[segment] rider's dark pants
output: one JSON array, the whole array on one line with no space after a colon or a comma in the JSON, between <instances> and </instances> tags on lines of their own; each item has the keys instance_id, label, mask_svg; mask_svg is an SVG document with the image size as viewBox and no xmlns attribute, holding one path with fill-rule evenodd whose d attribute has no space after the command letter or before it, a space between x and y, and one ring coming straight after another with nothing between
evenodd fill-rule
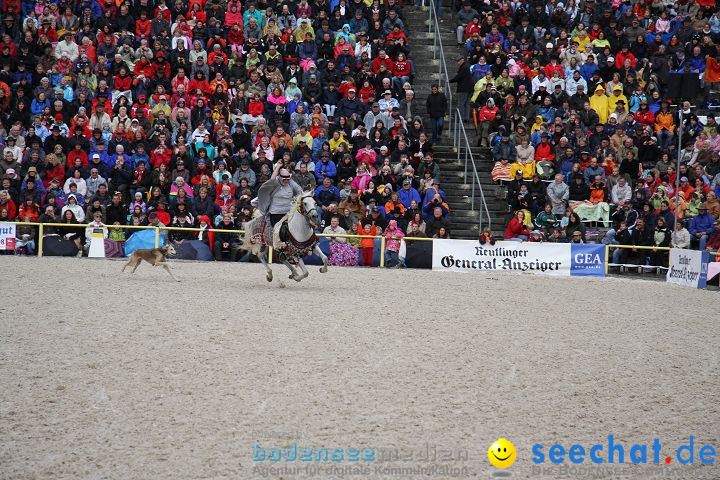
<instances>
[{"instance_id":1,"label":"rider's dark pants","mask_svg":"<svg viewBox=\"0 0 720 480\"><path fill-rule=\"evenodd\" d=\"M270 214L269 216L271 225L273 226L282 219L285 215L286 214Z\"/></svg>"}]
</instances>

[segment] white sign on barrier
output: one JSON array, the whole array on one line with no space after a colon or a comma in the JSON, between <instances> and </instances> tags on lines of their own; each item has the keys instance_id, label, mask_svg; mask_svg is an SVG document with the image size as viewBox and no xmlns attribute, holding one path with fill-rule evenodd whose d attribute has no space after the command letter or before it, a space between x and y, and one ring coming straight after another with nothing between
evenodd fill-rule
<instances>
[{"instance_id":1,"label":"white sign on barrier","mask_svg":"<svg viewBox=\"0 0 720 480\"><path fill-rule=\"evenodd\" d=\"M16 232L16 225L9 223L0 223L0 250L15 250Z\"/></svg>"},{"instance_id":2,"label":"white sign on barrier","mask_svg":"<svg viewBox=\"0 0 720 480\"><path fill-rule=\"evenodd\" d=\"M709 261L709 253L693 250L672 248L670 251L669 260L669 268L666 277L667 282L694 288L705 288L707 283L707 268Z\"/></svg>"},{"instance_id":3,"label":"white sign on barrier","mask_svg":"<svg viewBox=\"0 0 720 480\"><path fill-rule=\"evenodd\" d=\"M498 242L493 246L470 240L452 240L434 239L432 270L461 272L476 271L498 271L521 272L566 276L605 276L605 245L586 244L515 242Z\"/></svg>"},{"instance_id":4,"label":"white sign on barrier","mask_svg":"<svg viewBox=\"0 0 720 480\"><path fill-rule=\"evenodd\" d=\"M462 272L475 270L486 271L504 271L538 273L553 275L570 275L570 244L545 244L522 242L497 242L494 246L488 245L480 245L478 241L464 240L433 240L433 270Z\"/></svg>"}]
</instances>

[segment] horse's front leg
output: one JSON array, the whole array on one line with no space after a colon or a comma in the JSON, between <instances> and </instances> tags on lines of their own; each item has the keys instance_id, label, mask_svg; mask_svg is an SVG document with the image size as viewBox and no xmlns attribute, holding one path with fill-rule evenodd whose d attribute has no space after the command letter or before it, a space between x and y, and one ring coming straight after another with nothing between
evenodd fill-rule
<instances>
[{"instance_id":1,"label":"horse's front leg","mask_svg":"<svg viewBox=\"0 0 720 480\"><path fill-rule=\"evenodd\" d=\"M271 283L273 279L273 274L271 269L267 261L267 257L268 247L264 245L260 250L257 255L264 267L266 271L266 280Z\"/></svg>"},{"instance_id":2,"label":"horse's front leg","mask_svg":"<svg viewBox=\"0 0 720 480\"><path fill-rule=\"evenodd\" d=\"M321 250L319 246L319 244L316 244L313 250L313 253L321 258L322 262L323 262L323 266L319 269L320 273L326 273L328 270L328 259L325 255Z\"/></svg>"},{"instance_id":3,"label":"horse's front leg","mask_svg":"<svg viewBox=\"0 0 720 480\"><path fill-rule=\"evenodd\" d=\"M289 278L296 281L297 282L301 281L303 277L299 275L298 275L297 271L294 266L290 263L285 255L281 255L280 259L283 264L291 271L291 276L290 274Z\"/></svg>"},{"instance_id":4,"label":"horse's front leg","mask_svg":"<svg viewBox=\"0 0 720 480\"><path fill-rule=\"evenodd\" d=\"M301 275L300 278L303 279L308 277L309 275L308 269L306 267L302 258L298 258L298 265L301 271Z\"/></svg>"}]
</instances>

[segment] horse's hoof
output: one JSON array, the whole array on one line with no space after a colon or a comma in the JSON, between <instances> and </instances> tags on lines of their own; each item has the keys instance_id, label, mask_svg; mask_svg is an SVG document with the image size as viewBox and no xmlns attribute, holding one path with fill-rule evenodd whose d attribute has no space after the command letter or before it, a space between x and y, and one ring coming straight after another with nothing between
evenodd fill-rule
<instances>
[{"instance_id":1,"label":"horse's hoof","mask_svg":"<svg viewBox=\"0 0 720 480\"><path fill-rule=\"evenodd\" d=\"M273 278L273 276L271 272L266 274L266 279L268 282L272 282Z\"/></svg>"},{"instance_id":2,"label":"horse's hoof","mask_svg":"<svg viewBox=\"0 0 720 480\"><path fill-rule=\"evenodd\" d=\"M319 269L320 273L326 273L328 270L327 266L324 266Z\"/></svg>"}]
</instances>

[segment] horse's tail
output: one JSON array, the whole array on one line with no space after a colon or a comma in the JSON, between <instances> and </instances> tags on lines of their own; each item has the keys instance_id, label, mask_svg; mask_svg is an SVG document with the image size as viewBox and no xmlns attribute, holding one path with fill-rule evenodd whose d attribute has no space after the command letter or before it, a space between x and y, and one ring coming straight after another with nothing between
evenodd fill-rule
<instances>
[{"instance_id":1,"label":"horse's tail","mask_svg":"<svg viewBox=\"0 0 720 480\"><path fill-rule=\"evenodd\" d=\"M243 223L243 229L244 233L241 235L242 243L241 248L250 252L255 255L259 254L263 246L264 229L266 228L266 219L263 217L258 217L250 221Z\"/></svg>"}]
</instances>

